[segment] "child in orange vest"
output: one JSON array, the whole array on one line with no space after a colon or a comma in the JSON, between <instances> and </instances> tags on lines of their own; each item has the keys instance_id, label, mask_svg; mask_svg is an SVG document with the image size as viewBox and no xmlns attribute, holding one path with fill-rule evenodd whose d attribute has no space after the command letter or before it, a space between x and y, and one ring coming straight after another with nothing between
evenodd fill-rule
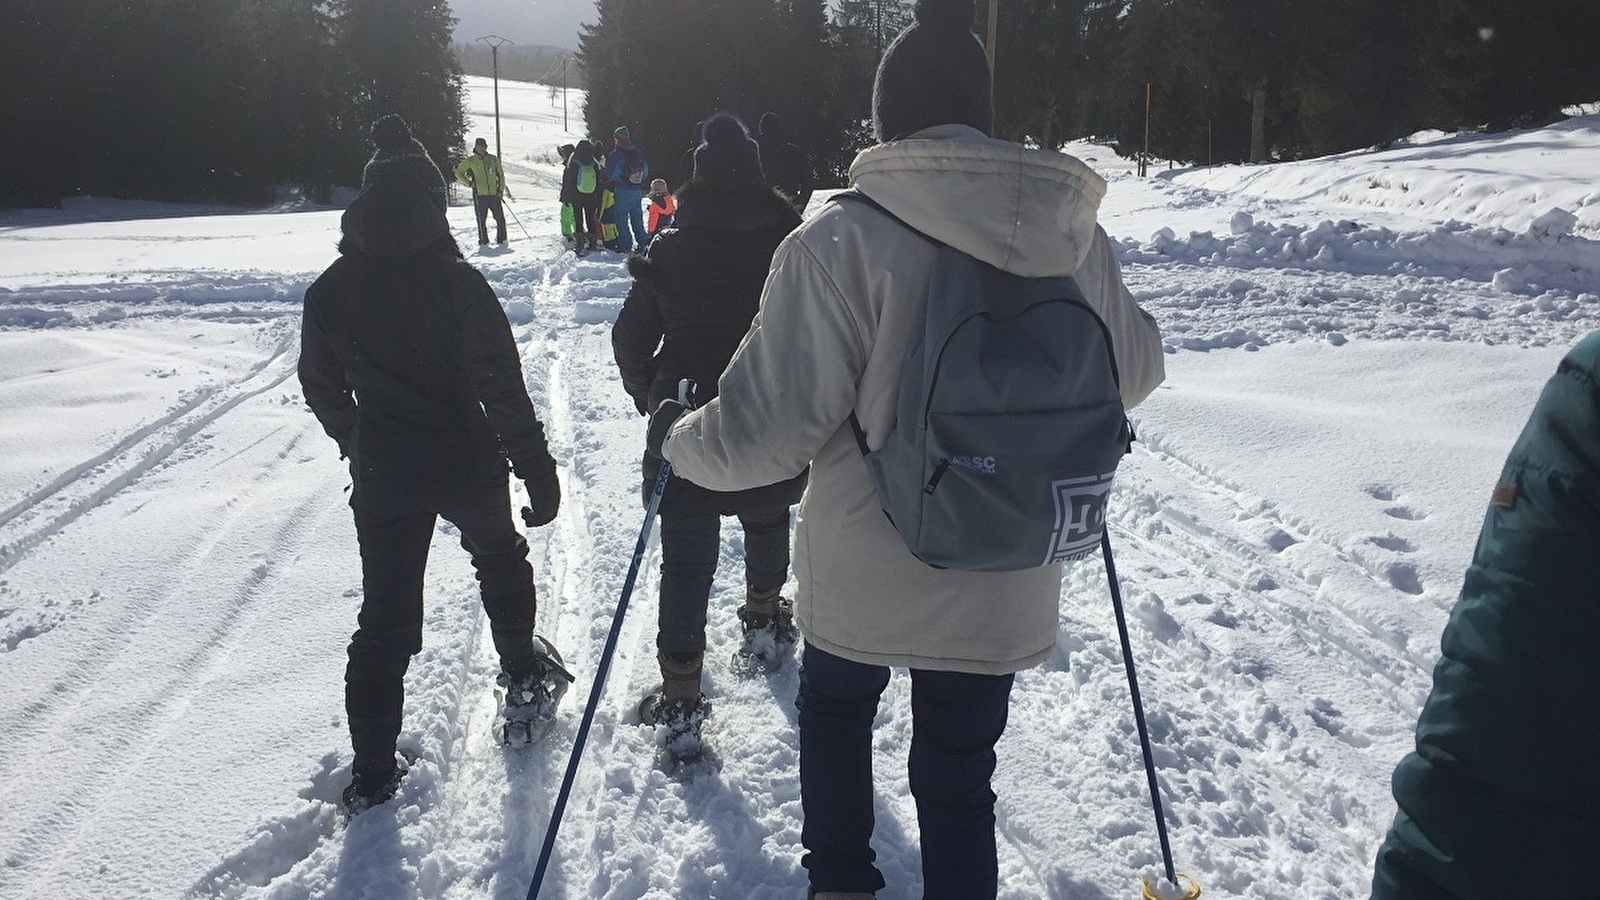
<instances>
[{"instance_id":1,"label":"child in orange vest","mask_svg":"<svg viewBox=\"0 0 1600 900\"><path fill-rule=\"evenodd\" d=\"M675 199L667 190L665 179L657 178L651 182L647 208L647 230L651 239L661 230L672 224L676 207Z\"/></svg>"}]
</instances>

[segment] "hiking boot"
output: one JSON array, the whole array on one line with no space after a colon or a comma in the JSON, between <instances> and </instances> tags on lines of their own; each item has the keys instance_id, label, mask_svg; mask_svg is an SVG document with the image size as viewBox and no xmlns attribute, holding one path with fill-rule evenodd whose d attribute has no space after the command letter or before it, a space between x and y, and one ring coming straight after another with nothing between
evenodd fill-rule
<instances>
[{"instance_id":1,"label":"hiking boot","mask_svg":"<svg viewBox=\"0 0 1600 900\"><path fill-rule=\"evenodd\" d=\"M792 605L788 599L781 596L779 588L761 590L747 585L747 600L737 611L743 630L742 646L735 652L733 660L735 670L746 674L769 673L780 667L784 658L790 655L798 639L798 630L794 624Z\"/></svg>"},{"instance_id":2,"label":"hiking boot","mask_svg":"<svg viewBox=\"0 0 1600 900\"><path fill-rule=\"evenodd\" d=\"M638 709L641 724L656 727L658 734L657 762L668 774L676 776L690 774L713 760L702 738L701 727L710 713L710 705L699 692L697 683L692 698L672 698L667 695L667 687L656 689L641 699Z\"/></svg>"},{"instance_id":3,"label":"hiking boot","mask_svg":"<svg viewBox=\"0 0 1600 900\"><path fill-rule=\"evenodd\" d=\"M658 651L658 661L663 678L662 686L644 697L638 708L641 723L654 726L665 725L673 733L692 732L697 735L706 707L700 689L704 652L678 653Z\"/></svg>"},{"instance_id":4,"label":"hiking boot","mask_svg":"<svg viewBox=\"0 0 1600 900\"><path fill-rule=\"evenodd\" d=\"M641 699L638 709L641 725L664 726L670 731L680 733L693 732L697 734L710 706L699 693L692 700L668 699L663 689L657 688Z\"/></svg>"},{"instance_id":5,"label":"hiking boot","mask_svg":"<svg viewBox=\"0 0 1600 900\"><path fill-rule=\"evenodd\" d=\"M704 652L698 651L685 653L658 651L657 657L663 680L661 688L657 691L666 702L679 705L694 705L699 703L701 698L700 685L703 668Z\"/></svg>"},{"instance_id":6,"label":"hiking boot","mask_svg":"<svg viewBox=\"0 0 1600 900\"><path fill-rule=\"evenodd\" d=\"M497 685L502 689L503 709L502 742L509 746L524 746L540 739L553 726L556 707L575 678L563 665L561 656L549 642L536 634L533 638L533 654L529 659L509 667L504 667L497 678Z\"/></svg>"},{"instance_id":7,"label":"hiking boot","mask_svg":"<svg viewBox=\"0 0 1600 900\"><path fill-rule=\"evenodd\" d=\"M381 763L371 764L358 760L352 771L352 781L342 792L342 802L346 817L351 818L390 799L397 791L399 785L408 768L403 758L391 757L386 769Z\"/></svg>"}]
</instances>

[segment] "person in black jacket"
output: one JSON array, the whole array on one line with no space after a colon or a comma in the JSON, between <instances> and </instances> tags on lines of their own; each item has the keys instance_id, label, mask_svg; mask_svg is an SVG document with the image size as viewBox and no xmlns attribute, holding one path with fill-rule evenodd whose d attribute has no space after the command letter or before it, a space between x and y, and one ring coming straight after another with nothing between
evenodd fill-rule
<instances>
[{"instance_id":1,"label":"person in black jacket","mask_svg":"<svg viewBox=\"0 0 1600 900\"><path fill-rule=\"evenodd\" d=\"M679 191L675 224L659 232L645 256L628 263L634 281L612 332L613 346L624 386L643 416L663 399L675 395L681 378L695 382L697 403L715 397L717 381L754 319L772 256L779 242L801 222L798 213L764 181L757 146L737 117L721 112L707 121L691 181ZM719 555L721 515L738 515L744 530L746 599L739 611L746 637L734 661L742 667L770 668L778 662L781 644L792 646L795 634L789 602L778 593L787 580L790 557L789 510L804 490L805 472L787 481L739 492L713 492L674 478L660 505L662 564L657 645L664 686L644 698L639 710L642 721L679 730L699 725L708 599ZM661 460L646 453L643 476L647 493L655 479Z\"/></svg>"},{"instance_id":2,"label":"person in black jacket","mask_svg":"<svg viewBox=\"0 0 1600 900\"><path fill-rule=\"evenodd\" d=\"M766 112L759 121L759 143L762 166L769 184L785 196L802 215L813 193L813 182L811 166L804 152L796 145L787 141L781 119L775 112Z\"/></svg>"},{"instance_id":3,"label":"person in black jacket","mask_svg":"<svg viewBox=\"0 0 1600 900\"><path fill-rule=\"evenodd\" d=\"M374 131L380 150L365 170L362 190L343 215L339 258L305 291L299 376L307 403L350 464L353 482L351 499L362 565L363 598L346 668L346 709L355 759L344 802L351 815L389 799L403 774L395 755L402 718L403 680L411 656L421 649L424 570L438 515L457 525L462 545L471 555L506 687L506 739L519 744L547 722L569 679L552 645L534 634L536 595L526 542L512 522L506 460L527 486L529 526L552 521L561 500L556 464L525 388L517 347L497 298L481 274L463 260L445 218L442 177L396 116Z\"/></svg>"},{"instance_id":4,"label":"person in black jacket","mask_svg":"<svg viewBox=\"0 0 1600 900\"><path fill-rule=\"evenodd\" d=\"M603 163L596 156L593 143L585 139L578 142L565 165L559 201L573 205L575 229L575 253L581 256L598 247L600 240L599 216L602 199Z\"/></svg>"}]
</instances>

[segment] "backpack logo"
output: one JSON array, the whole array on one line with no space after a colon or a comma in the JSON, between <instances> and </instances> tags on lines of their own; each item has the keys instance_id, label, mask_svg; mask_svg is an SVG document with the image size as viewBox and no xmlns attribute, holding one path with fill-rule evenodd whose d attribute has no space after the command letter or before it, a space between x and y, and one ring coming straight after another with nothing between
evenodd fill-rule
<instances>
[{"instance_id":1,"label":"backpack logo","mask_svg":"<svg viewBox=\"0 0 1600 900\"><path fill-rule=\"evenodd\" d=\"M921 319L914 324L900 376L894 426L879 449L872 451L854 413L850 420L882 508L912 554L931 566L971 571L1016 571L1079 559L1095 551L1104 535L1107 500L1117 466L1133 437L1122 403L1109 331L1071 277L1024 277L1003 271L929 238L936 247ZM895 218L863 194L846 191L835 196L866 203Z\"/></svg>"},{"instance_id":2,"label":"backpack logo","mask_svg":"<svg viewBox=\"0 0 1600 900\"><path fill-rule=\"evenodd\" d=\"M979 475L996 475L997 465L995 457L989 456L956 455L949 458L950 465L962 468Z\"/></svg>"},{"instance_id":3,"label":"backpack logo","mask_svg":"<svg viewBox=\"0 0 1600 900\"><path fill-rule=\"evenodd\" d=\"M1046 562L1051 563L1074 561L1090 555L1098 549L1105 524L1105 508L1114 473L1107 473L1102 475L1058 480L1052 483L1056 512L1056 523L1051 543L1052 550Z\"/></svg>"}]
</instances>

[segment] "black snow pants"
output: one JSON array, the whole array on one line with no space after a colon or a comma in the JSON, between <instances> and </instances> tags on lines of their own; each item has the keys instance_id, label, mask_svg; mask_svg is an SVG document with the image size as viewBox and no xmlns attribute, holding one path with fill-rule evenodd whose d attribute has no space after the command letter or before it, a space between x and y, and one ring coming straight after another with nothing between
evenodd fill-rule
<instances>
[{"instance_id":1,"label":"black snow pants","mask_svg":"<svg viewBox=\"0 0 1600 900\"><path fill-rule=\"evenodd\" d=\"M536 596L526 541L514 526L506 476L486 482L455 486L358 488L351 501L362 563L363 597L356 630L349 645L346 675L346 709L358 770L386 773L392 764L402 720L403 682L410 660L422 647L424 572L438 516L456 525L462 546L470 554L501 667L516 674L532 668Z\"/></svg>"}]
</instances>

